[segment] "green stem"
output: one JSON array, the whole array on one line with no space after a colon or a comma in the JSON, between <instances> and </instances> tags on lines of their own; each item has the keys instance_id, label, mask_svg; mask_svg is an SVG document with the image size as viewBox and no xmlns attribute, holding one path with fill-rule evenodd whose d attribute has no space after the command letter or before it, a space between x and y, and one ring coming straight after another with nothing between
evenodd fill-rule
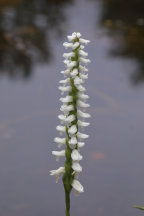
<instances>
[{"instance_id":1,"label":"green stem","mask_svg":"<svg viewBox=\"0 0 144 216\"><path fill-rule=\"evenodd\" d=\"M65 187L65 199L66 207L66 211L65 209L66 216L70 216L70 192L67 191Z\"/></svg>"}]
</instances>

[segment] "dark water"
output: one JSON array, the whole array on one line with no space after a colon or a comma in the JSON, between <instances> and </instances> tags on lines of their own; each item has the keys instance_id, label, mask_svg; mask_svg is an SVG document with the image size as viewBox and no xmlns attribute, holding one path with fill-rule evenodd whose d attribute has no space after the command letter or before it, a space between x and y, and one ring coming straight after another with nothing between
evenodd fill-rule
<instances>
[{"instance_id":1,"label":"dark water","mask_svg":"<svg viewBox=\"0 0 144 216\"><path fill-rule=\"evenodd\" d=\"M52 139L57 135L55 128L59 122L57 118L60 105L59 101L60 93L57 88L58 82L62 77L59 72L64 68L62 55L64 51L62 44L66 39L66 35L79 30L86 39L91 39L91 44L86 48L92 62L89 66L89 78L86 84L90 98L91 107L88 112L92 115L91 125L86 131L91 135L82 151L84 158L82 162L83 170L80 179L85 189L85 193L78 197L71 196L71 208L72 215L86 216L90 215L103 216L128 216L143 215L143 212L131 208L135 204L144 205L144 172L143 168L144 160L144 63L144 5L143 1L132 1L114 0L92 1L84 0L70 1L31 0L27 1L17 0L0 0L0 110L0 216L47 216L64 215L64 195L62 183L55 184L55 179L49 176L49 170L59 167L63 162L56 163L50 151L58 149Z\"/></svg>"}]
</instances>

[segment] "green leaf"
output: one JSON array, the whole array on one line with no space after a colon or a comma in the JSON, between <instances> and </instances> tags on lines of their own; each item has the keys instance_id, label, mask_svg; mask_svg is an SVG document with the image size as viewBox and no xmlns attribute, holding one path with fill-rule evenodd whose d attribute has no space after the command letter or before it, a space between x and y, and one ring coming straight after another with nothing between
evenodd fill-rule
<instances>
[{"instance_id":1,"label":"green leaf","mask_svg":"<svg viewBox=\"0 0 144 216\"><path fill-rule=\"evenodd\" d=\"M144 207L140 206L138 206L134 205L133 207L144 211Z\"/></svg>"}]
</instances>

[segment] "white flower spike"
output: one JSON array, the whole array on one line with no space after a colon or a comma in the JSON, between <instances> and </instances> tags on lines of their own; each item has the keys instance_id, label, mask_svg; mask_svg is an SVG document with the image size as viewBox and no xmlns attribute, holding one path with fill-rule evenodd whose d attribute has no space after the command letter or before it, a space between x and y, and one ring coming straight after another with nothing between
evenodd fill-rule
<instances>
[{"instance_id":1,"label":"white flower spike","mask_svg":"<svg viewBox=\"0 0 144 216\"><path fill-rule=\"evenodd\" d=\"M91 123L84 121L85 118L89 118L91 114L81 111L80 109L84 110L86 108L90 106L86 101L89 97L88 95L84 93L86 90L85 86L83 86L88 78L88 69L84 66L91 62L88 58L88 53L84 51L85 46L91 41L83 39L81 34L79 32L75 32L71 35L67 36L68 42L64 42L63 45L65 49L69 49L70 51L63 54L64 59L65 58L64 62L66 69L60 72L65 78L59 81L61 86L58 87L61 92L61 94L65 94L65 96L59 99L62 103L60 110L62 113L59 114L58 117L61 123L56 128L60 135L66 134L64 138L55 137L54 141L58 144L58 147L64 146L66 149L59 151L51 151L58 161L61 157L65 157L65 167L61 167L56 170L50 171L50 175L56 175L56 181L57 183L60 174L63 174L62 180L64 185L66 201L66 216L71 214L69 213L70 206L70 192L73 187L75 194L79 194L85 191L80 182L77 180L77 176L82 170L82 166L78 163L82 160L83 156L79 153L79 149L86 144L80 140L88 138L88 135L80 132L79 129L86 127Z\"/></svg>"}]
</instances>

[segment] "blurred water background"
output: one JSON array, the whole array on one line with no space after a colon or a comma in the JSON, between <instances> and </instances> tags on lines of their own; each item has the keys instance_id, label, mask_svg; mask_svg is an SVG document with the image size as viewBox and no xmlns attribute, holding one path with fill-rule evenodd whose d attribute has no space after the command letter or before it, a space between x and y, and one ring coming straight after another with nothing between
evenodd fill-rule
<instances>
[{"instance_id":1,"label":"blurred water background","mask_svg":"<svg viewBox=\"0 0 144 216\"><path fill-rule=\"evenodd\" d=\"M71 215L86 216L90 215L103 216L129 216L144 215L139 211L131 207L135 204L144 205L144 75L144 0L18 0L0 0L0 216L64 216L64 193L61 180L55 185L55 179L49 176L49 170L57 168L64 162L56 163L51 151L57 148L53 140L58 134L55 128L59 121L57 117L60 105L59 98L58 83L62 76L59 72L64 69L63 59L62 55L64 51L62 44L66 40L66 36L75 31L80 31L84 38L91 40L90 44L86 49L92 62L89 66L89 78L86 84L90 98L91 107L88 112L93 116L90 120L91 125L86 132L91 135L82 151L84 158L82 162L83 171L79 178L85 189L85 193L78 197L71 196Z\"/></svg>"}]
</instances>

